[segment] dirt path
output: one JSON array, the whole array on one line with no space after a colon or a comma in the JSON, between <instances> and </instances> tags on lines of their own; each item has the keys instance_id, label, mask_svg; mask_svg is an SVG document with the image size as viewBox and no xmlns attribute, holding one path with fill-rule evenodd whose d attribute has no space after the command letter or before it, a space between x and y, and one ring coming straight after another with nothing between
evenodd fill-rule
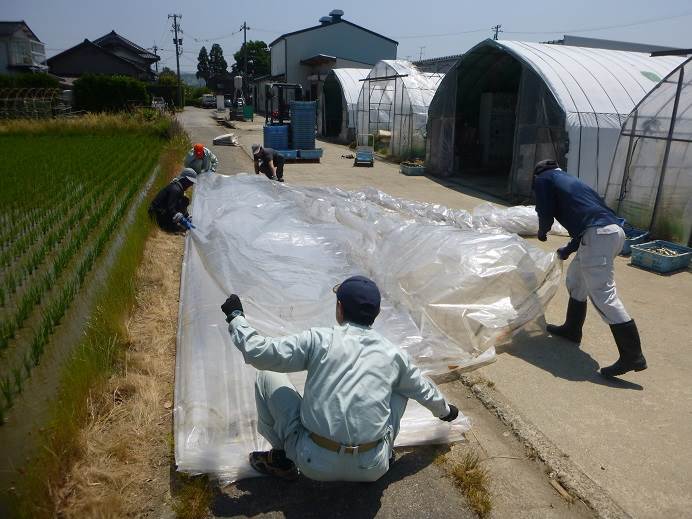
<instances>
[{"instance_id":1,"label":"dirt path","mask_svg":"<svg viewBox=\"0 0 692 519\"><path fill-rule=\"evenodd\" d=\"M162 517L170 514L170 475L172 455L172 413L179 284L184 238L156 231L147 242L143 260L137 275L137 304L127 327L131 339L123 369L109 379L104 389L93 394L89 400L90 418L81 433L82 457L71 469L59 498L59 514L67 518L104 517Z\"/></svg>"}]
</instances>

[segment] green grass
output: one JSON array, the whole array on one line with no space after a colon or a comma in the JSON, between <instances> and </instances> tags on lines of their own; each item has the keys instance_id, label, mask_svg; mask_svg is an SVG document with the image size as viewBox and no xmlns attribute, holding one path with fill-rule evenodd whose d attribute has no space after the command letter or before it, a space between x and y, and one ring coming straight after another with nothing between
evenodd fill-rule
<instances>
[{"instance_id":1,"label":"green grass","mask_svg":"<svg viewBox=\"0 0 692 519\"><path fill-rule=\"evenodd\" d=\"M40 361L43 348L48 347L52 329L57 325L119 225L119 220L126 211L148 175L135 175L139 171L151 173L155 162L159 162L159 173L148 195L137 208L135 220L129 227L121 249L103 287L99 292L83 338L74 348L61 370L60 385L48 424L42 430L38 454L27 466L23 479L17 483L14 493L0 496L17 517L54 517L54 491L79 449L77 438L79 429L87 414L85 403L91 390L98 385L116 368L127 341L125 323L135 301L135 274L141 260L146 240L153 227L147 213L148 202L156 191L177 171L189 142L181 130L166 132L172 136L169 141L162 139L159 130L144 124L137 133L121 121L111 127L114 116L104 116L107 128L85 136L76 132L58 136L45 135L45 131L54 131L50 124L45 124L44 132L35 131L34 135L44 143L59 142L62 149L53 152L61 156L52 160L45 149L40 153L44 160L60 161L60 157L77 169L67 173L69 178L84 177L84 182L94 189L79 190L80 198L93 206L77 219L84 225L74 224L76 229L63 239L61 250L72 248L68 258L61 260L59 251L47 255L52 261L44 270L60 260L64 264L63 271L54 276L55 286L50 287L50 298L43 303L40 323L24 357L0 379L0 392L7 402L16 396L34 365ZM128 151L117 157L91 154L102 144L107 149L116 145ZM92 166L92 176L84 170L70 153L79 148ZM51 184L38 178L31 187L35 189L31 200L46 200L40 187ZM107 180L99 183L95 163L104 165ZM79 248L71 245L82 232L87 229ZM0 150L4 139L15 137L0 129ZM101 188L103 192L94 199L87 194ZM43 169L44 174L56 178L56 170ZM143 156L144 142L150 151ZM72 215L80 210L72 208L67 212ZM6 202L21 205L21 199ZM118 167L123 162L130 168ZM21 126L15 126L15 131L21 131Z\"/></svg>"}]
</instances>

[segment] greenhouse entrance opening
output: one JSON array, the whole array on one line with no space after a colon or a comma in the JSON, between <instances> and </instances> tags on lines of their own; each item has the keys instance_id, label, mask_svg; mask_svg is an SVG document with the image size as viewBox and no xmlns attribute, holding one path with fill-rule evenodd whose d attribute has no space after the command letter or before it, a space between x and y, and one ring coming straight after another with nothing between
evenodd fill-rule
<instances>
[{"instance_id":1,"label":"greenhouse entrance opening","mask_svg":"<svg viewBox=\"0 0 692 519\"><path fill-rule=\"evenodd\" d=\"M325 81L323 87L323 98L324 136L333 138L338 137L342 130L343 116L345 109L342 91L338 81L334 75L329 75Z\"/></svg>"},{"instance_id":2,"label":"greenhouse entrance opening","mask_svg":"<svg viewBox=\"0 0 692 519\"><path fill-rule=\"evenodd\" d=\"M365 78L360 80L363 85L358 99L357 112L357 135L373 134L375 138L375 151L397 160L424 159L426 151L428 108L443 77L442 74L421 72L411 62L404 60L384 60L377 63Z\"/></svg>"},{"instance_id":3,"label":"greenhouse entrance opening","mask_svg":"<svg viewBox=\"0 0 692 519\"><path fill-rule=\"evenodd\" d=\"M493 52L494 62L489 66L476 67L472 64L464 71L457 74L457 88L453 174L464 184L472 184L476 189L502 197L509 197L516 122L516 110L522 71L522 66L517 60L505 53Z\"/></svg>"}]
</instances>

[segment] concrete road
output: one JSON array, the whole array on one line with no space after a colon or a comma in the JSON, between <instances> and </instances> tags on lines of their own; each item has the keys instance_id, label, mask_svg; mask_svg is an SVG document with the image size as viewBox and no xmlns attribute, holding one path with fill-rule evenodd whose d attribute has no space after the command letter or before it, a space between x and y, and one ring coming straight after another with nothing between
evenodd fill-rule
<instances>
[{"instance_id":1,"label":"concrete road","mask_svg":"<svg viewBox=\"0 0 692 519\"><path fill-rule=\"evenodd\" d=\"M590 478L602 486L624 510L635 517L692 517L692 455L688 452L692 441L692 390L689 383L692 370L691 339L688 325L692 303L692 272L687 271L669 276L660 276L629 266L629 259L617 258L616 266L618 288L626 306L638 323L650 368L645 372L626 375L621 382L607 382L597 374L598 367L616 360L617 354L609 329L590 306L584 332L585 338L581 349L547 336L539 330L520 335L498 355L498 361L480 371L516 410L538 427ZM377 161L375 168L352 168L352 160L340 157L351 152L343 146L320 143L326 154L321 164L287 164L285 172L287 182L305 185L331 185L349 189L371 186L400 197L444 204L451 207L470 209L488 198L477 193L463 192L446 183L424 177L407 177L399 174L397 165ZM217 129L210 117L210 111L186 110L182 119L192 138L210 144L213 136L233 130L245 147L262 140L261 123L238 123L238 130ZM239 148L212 147L221 160L220 172L229 174L252 165ZM545 314L549 321L562 322L568 295L562 286ZM555 250L566 239L551 236L546 244L533 240L537 246ZM446 384L443 388L450 397L464 398L462 393ZM486 425L484 430L474 429L476 436L481 439L493 429Z\"/></svg>"},{"instance_id":2,"label":"concrete road","mask_svg":"<svg viewBox=\"0 0 692 519\"><path fill-rule=\"evenodd\" d=\"M606 489L621 506L634 517L692 517L692 455L689 450L692 442L692 336L690 329L692 302L692 270L661 276L629 265L629 258L616 259L616 282L622 301L639 326L644 351L650 367L647 371L625 375L620 382L608 382L597 374L598 366L608 365L617 359L617 351L609 328L590 305L584 329L584 340L581 348L548 336L539 330L516 337L512 344L500 353L497 362L480 370L507 398L514 408L528 418L592 479ZM353 168L350 161L339 157L349 152L345 147L320 143L326 149L323 164L287 165L286 174L290 182L311 185L334 185L345 188L357 188L370 185L396 196L443 204L455 208L470 209L489 198L476 193L460 192L451 184L424 177L407 177L400 174L396 165L378 162L374 168ZM547 322L561 323L564 319L568 294L563 284L546 311ZM244 143L261 140L261 128L242 122L240 127L250 126L249 131L238 132ZM546 244L530 239L538 246L553 250L567 242L564 238L551 236Z\"/></svg>"}]
</instances>

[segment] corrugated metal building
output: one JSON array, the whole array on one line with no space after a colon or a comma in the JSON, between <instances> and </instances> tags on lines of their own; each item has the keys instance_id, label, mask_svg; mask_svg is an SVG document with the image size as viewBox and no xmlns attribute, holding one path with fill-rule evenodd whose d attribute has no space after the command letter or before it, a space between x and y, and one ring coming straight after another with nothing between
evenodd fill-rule
<instances>
[{"instance_id":1,"label":"corrugated metal building","mask_svg":"<svg viewBox=\"0 0 692 519\"><path fill-rule=\"evenodd\" d=\"M270 43L271 61L271 75L273 79L290 83L298 83L302 85L305 99L315 100L319 97L322 83L331 69L339 68L370 68L380 60L396 58L398 42L360 26L343 18L343 11L333 10L330 15L320 19L320 25L284 34Z\"/></svg>"}]
</instances>

